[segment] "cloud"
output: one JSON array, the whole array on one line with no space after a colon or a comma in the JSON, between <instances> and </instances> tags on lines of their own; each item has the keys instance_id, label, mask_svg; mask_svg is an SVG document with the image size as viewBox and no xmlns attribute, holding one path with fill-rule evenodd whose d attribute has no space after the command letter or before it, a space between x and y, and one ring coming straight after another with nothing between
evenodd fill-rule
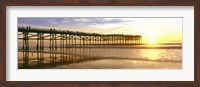
<instances>
[{"instance_id":1,"label":"cloud","mask_svg":"<svg viewBox=\"0 0 200 87\"><path fill-rule=\"evenodd\" d=\"M130 20L122 20L122 18L18 18L18 25L26 25L41 26L46 26L44 27L50 26L48 27L57 26L66 26L81 25L88 25L86 26L93 25L98 25L113 24L120 24L128 22L130 22Z\"/></svg>"},{"instance_id":2,"label":"cloud","mask_svg":"<svg viewBox=\"0 0 200 87\"><path fill-rule=\"evenodd\" d=\"M99 25L112 24L118 24L128 22L128 21L120 19L121 18L115 18L108 20L105 18L83 18L85 19L80 19L76 20L78 19L73 20L73 22L78 23L84 24L87 25Z\"/></svg>"}]
</instances>

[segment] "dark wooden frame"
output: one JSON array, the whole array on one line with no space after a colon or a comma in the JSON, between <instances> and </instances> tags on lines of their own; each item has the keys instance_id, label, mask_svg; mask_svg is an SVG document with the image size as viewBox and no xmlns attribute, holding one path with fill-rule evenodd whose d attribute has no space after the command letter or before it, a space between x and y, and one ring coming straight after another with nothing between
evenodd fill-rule
<instances>
[{"instance_id":1,"label":"dark wooden frame","mask_svg":"<svg viewBox=\"0 0 200 87\"><path fill-rule=\"evenodd\" d=\"M200 6L200 1L198 0L148 0L150 1L144 0L67 0L16 0L1 0L0 3L0 87L200 87L200 54L199 56L200 50L200 25L200 14L199 10ZM195 61L194 68L195 66L194 74L195 76L194 81L54 81L30 81L26 82L22 81L6 81L6 6L194 6L194 26L194 47L195 45L194 51Z\"/></svg>"}]
</instances>

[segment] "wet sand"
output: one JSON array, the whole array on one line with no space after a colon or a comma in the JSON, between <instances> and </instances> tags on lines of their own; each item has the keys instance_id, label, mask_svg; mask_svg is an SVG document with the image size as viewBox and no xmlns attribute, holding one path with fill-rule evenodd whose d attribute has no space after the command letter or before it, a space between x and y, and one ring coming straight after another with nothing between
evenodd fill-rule
<instances>
[{"instance_id":1,"label":"wet sand","mask_svg":"<svg viewBox=\"0 0 200 87\"><path fill-rule=\"evenodd\" d=\"M182 49L142 49L144 48L138 49L133 48L135 49L126 48L128 49L122 48L70 48L66 49L56 48L58 49L54 51L50 51L47 47L44 51L38 51L33 49L28 51L28 53L24 56L23 57L23 52L22 50L18 50L18 68L21 69L182 69ZM44 56L40 56L41 53Z\"/></svg>"},{"instance_id":2,"label":"wet sand","mask_svg":"<svg viewBox=\"0 0 200 87\"><path fill-rule=\"evenodd\" d=\"M180 62L181 63L175 62L165 62L149 61L137 60L115 59L101 59L103 60L88 61L80 63L76 63L67 65L57 66L53 68L56 69L181 69L182 67L182 63Z\"/></svg>"}]
</instances>

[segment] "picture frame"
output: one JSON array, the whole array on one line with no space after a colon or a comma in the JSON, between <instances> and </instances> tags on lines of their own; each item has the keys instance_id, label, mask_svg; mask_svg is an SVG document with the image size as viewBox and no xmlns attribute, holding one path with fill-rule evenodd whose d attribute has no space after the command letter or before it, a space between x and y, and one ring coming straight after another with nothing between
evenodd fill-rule
<instances>
[{"instance_id":1,"label":"picture frame","mask_svg":"<svg viewBox=\"0 0 200 87\"><path fill-rule=\"evenodd\" d=\"M62 0L58 0L58 1L54 0L48 1L50 0L45 1L31 0L11 0L5 1L7 0L2 0L0 3L1 14L0 18L1 22L0 23L1 27L0 32L0 86L5 87L15 87L46 87L161 87L159 86L166 87L199 87L200 85L200 64L199 62L200 58L199 54L200 46L199 47L200 39L200 32L199 28L200 20L199 16L200 1L198 0L153 0L149 1L141 0L140 1L136 0L101 0L103 1L97 0L67 0L69 1ZM6 14L6 6L194 6L194 58L194 81L6 81L6 77L8 72L6 72Z\"/></svg>"}]
</instances>

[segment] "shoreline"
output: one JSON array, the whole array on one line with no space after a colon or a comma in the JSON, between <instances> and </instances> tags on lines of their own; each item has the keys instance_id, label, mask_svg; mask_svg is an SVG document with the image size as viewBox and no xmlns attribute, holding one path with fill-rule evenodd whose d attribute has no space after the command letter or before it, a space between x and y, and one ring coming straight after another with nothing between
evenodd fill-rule
<instances>
[{"instance_id":1,"label":"shoreline","mask_svg":"<svg viewBox=\"0 0 200 87\"><path fill-rule=\"evenodd\" d=\"M182 49L182 46L177 46L171 47L165 46L167 47L163 46L150 46L146 47L148 46L140 47L126 47L122 46L110 47L106 46L108 47L103 47L98 46L94 47L56 47L59 48L65 48L63 49L68 48L103 48L101 49L105 48L104 49L108 48L113 49L122 49L120 48L127 49ZM35 46L31 46L31 49L36 49L36 47ZM22 50L22 49L23 48L21 47L19 47L18 48L18 50L21 50ZM50 48L48 47L43 47L46 48ZM19 48L20 48L21 49L20 49Z\"/></svg>"}]
</instances>

